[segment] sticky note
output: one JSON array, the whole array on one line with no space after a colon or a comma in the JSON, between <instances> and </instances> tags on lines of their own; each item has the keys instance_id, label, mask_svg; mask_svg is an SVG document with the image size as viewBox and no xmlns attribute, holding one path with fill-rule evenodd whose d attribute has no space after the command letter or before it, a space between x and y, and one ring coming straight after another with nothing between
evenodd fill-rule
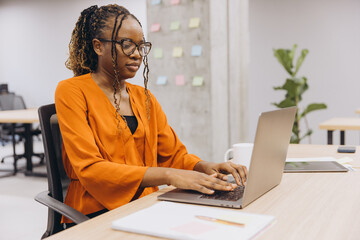
<instances>
[{"instance_id":1,"label":"sticky note","mask_svg":"<svg viewBox=\"0 0 360 240\"><path fill-rule=\"evenodd\" d=\"M198 28L200 24L200 18L196 18L198 17L194 18L191 18L189 22L189 28Z\"/></svg>"},{"instance_id":2,"label":"sticky note","mask_svg":"<svg viewBox=\"0 0 360 240\"><path fill-rule=\"evenodd\" d=\"M173 55L172 53L173 57L182 57L183 51L182 47L174 47L173 50Z\"/></svg>"},{"instance_id":3,"label":"sticky note","mask_svg":"<svg viewBox=\"0 0 360 240\"><path fill-rule=\"evenodd\" d=\"M176 75L175 78L175 82L177 86L180 86L185 85L185 79L184 75L180 74L178 75Z\"/></svg>"},{"instance_id":4,"label":"sticky note","mask_svg":"<svg viewBox=\"0 0 360 240\"><path fill-rule=\"evenodd\" d=\"M200 45L193 45L192 47L191 56L201 56L202 52L202 46Z\"/></svg>"},{"instance_id":5,"label":"sticky note","mask_svg":"<svg viewBox=\"0 0 360 240\"><path fill-rule=\"evenodd\" d=\"M167 82L167 76L158 76L156 83L158 85L165 85Z\"/></svg>"},{"instance_id":6,"label":"sticky note","mask_svg":"<svg viewBox=\"0 0 360 240\"><path fill-rule=\"evenodd\" d=\"M157 5L161 3L161 0L152 0L151 3L151 5Z\"/></svg>"},{"instance_id":7,"label":"sticky note","mask_svg":"<svg viewBox=\"0 0 360 240\"><path fill-rule=\"evenodd\" d=\"M158 23L154 23L151 25L150 32L156 32L160 31L161 25Z\"/></svg>"},{"instance_id":8,"label":"sticky note","mask_svg":"<svg viewBox=\"0 0 360 240\"><path fill-rule=\"evenodd\" d=\"M154 49L153 53L155 58L157 59L161 59L163 56L163 49L161 48L154 48Z\"/></svg>"},{"instance_id":9,"label":"sticky note","mask_svg":"<svg viewBox=\"0 0 360 240\"><path fill-rule=\"evenodd\" d=\"M201 76L196 76L193 78L192 85L195 86L202 86L204 82L203 77Z\"/></svg>"},{"instance_id":10,"label":"sticky note","mask_svg":"<svg viewBox=\"0 0 360 240\"><path fill-rule=\"evenodd\" d=\"M176 5L180 4L181 1L179 0L171 0L170 3L172 5Z\"/></svg>"},{"instance_id":11,"label":"sticky note","mask_svg":"<svg viewBox=\"0 0 360 240\"><path fill-rule=\"evenodd\" d=\"M172 22L171 22L170 26L170 30L175 31L175 30L179 30L180 28L180 21L174 21Z\"/></svg>"}]
</instances>

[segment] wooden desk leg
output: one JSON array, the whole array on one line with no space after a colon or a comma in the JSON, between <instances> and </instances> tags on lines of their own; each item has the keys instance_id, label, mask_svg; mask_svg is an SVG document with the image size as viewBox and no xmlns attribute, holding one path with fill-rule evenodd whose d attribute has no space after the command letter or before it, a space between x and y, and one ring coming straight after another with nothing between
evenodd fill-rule
<instances>
[{"instance_id":1,"label":"wooden desk leg","mask_svg":"<svg viewBox=\"0 0 360 240\"><path fill-rule=\"evenodd\" d=\"M345 131L343 130L341 131L340 132L340 145L345 145Z\"/></svg>"},{"instance_id":2,"label":"wooden desk leg","mask_svg":"<svg viewBox=\"0 0 360 240\"><path fill-rule=\"evenodd\" d=\"M333 130L328 130L327 135L327 137L328 145L332 145L333 143Z\"/></svg>"}]
</instances>

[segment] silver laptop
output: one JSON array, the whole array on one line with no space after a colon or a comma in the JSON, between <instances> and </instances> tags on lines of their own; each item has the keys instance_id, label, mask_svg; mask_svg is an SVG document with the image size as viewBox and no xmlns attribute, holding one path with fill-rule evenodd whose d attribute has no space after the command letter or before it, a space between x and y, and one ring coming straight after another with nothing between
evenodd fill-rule
<instances>
[{"instance_id":1,"label":"silver laptop","mask_svg":"<svg viewBox=\"0 0 360 240\"><path fill-rule=\"evenodd\" d=\"M235 208L243 208L279 184L281 180L283 172L294 121L296 107L292 107L261 113L259 117L254 144L246 185L245 187L241 186L230 192L222 191L217 191L211 195L202 194L196 191L175 189L158 196L158 199L161 200L190 203ZM235 181L230 176L228 181Z\"/></svg>"}]
</instances>

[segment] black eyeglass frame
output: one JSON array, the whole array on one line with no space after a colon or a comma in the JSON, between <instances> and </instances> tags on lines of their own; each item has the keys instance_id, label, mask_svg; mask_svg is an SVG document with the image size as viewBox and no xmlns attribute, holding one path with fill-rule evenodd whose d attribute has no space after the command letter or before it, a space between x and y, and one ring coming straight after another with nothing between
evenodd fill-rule
<instances>
[{"instance_id":1,"label":"black eyeglass frame","mask_svg":"<svg viewBox=\"0 0 360 240\"><path fill-rule=\"evenodd\" d=\"M135 43L132 39L126 38L120 40L120 41L108 39L99 38L95 38L99 40L99 41L108 42L114 42L120 45L122 50L124 54L128 56L132 55L135 51L135 49L137 49L140 55L143 57L147 56L150 52L152 45L152 43L150 42L143 42L139 44ZM135 44L136 48L133 49L129 54L125 53L124 48L123 50L123 45L122 45L124 41L129 41L134 44ZM149 49L147 54L143 56L142 53L139 48L141 44L142 45L144 44L149 44Z\"/></svg>"}]
</instances>

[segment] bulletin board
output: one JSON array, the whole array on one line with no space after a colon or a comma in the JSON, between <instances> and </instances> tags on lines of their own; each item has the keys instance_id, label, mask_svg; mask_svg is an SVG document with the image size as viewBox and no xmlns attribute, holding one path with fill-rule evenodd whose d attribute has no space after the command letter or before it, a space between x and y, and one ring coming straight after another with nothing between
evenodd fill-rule
<instances>
[{"instance_id":1,"label":"bulletin board","mask_svg":"<svg viewBox=\"0 0 360 240\"><path fill-rule=\"evenodd\" d=\"M210 51L209 22L209 0L147 0L147 21L148 39L152 44L152 49L149 55L149 89L155 96L161 105L168 119L169 124L175 131L180 139L185 145L190 153L195 154L205 160L214 161L211 157L212 138L211 125Z\"/></svg>"}]
</instances>

